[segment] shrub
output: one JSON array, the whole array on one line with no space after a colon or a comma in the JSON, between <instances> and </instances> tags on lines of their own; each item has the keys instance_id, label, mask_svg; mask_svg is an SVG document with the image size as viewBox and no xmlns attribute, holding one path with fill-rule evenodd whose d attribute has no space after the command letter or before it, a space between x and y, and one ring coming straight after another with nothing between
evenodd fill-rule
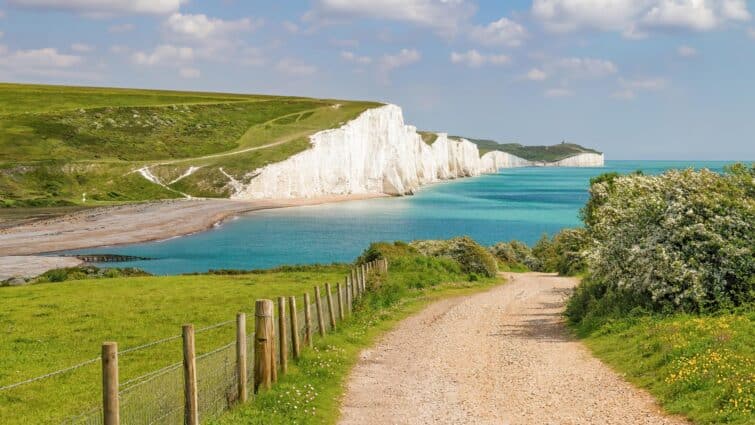
<instances>
[{"instance_id":1,"label":"shrub","mask_svg":"<svg viewBox=\"0 0 755 425\"><path fill-rule=\"evenodd\" d=\"M534 260L531 249L523 242L517 240L513 240L509 242L499 242L490 248L490 252L499 260L508 265L512 265L512 266L533 264Z\"/></svg>"},{"instance_id":2,"label":"shrub","mask_svg":"<svg viewBox=\"0 0 755 425\"><path fill-rule=\"evenodd\" d=\"M498 271L496 259L489 251L470 238L465 236L443 241L432 240L426 241L413 241L410 246L423 254L428 256L453 259L458 262L463 272L469 274L475 274L486 277L495 277Z\"/></svg>"},{"instance_id":3,"label":"shrub","mask_svg":"<svg viewBox=\"0 0 755 425\"><path fill-rule=\"evenodd\" d=\"M599 299L604 305L612 298L620 299L626 309L640 307L655 311L709 311L746 304L755 300L755 260L753 250L755 239L753 228L755 221L755 168L740 165L730 168L725 176L705 170L670 171L658 176L628 175L597 181L590 189L590 211L583 212L591 241L588 260L592 282L577 291L571 307L572 319L580 319Z\"/></svg>"}]
</instances>

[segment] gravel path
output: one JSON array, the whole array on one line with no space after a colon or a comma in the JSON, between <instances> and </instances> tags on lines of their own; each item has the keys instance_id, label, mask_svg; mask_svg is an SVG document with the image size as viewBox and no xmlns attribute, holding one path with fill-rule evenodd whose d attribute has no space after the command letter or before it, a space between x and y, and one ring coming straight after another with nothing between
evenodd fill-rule
<instances>
[{"instance_id":1,"label":"gravel path","mask_svg":"<svg viewBox=\"0 0 755 425\"><path fill-rule=\"evenodd\" d=\"M350 377L342 409L341 424L641 424L653 425L689 423L681 419L664 415L651 396L632 386L590 354L588 350L569 336L562 323L561 314L565 298L577 280L544 274L506 274L510 282L485 293L435 302L419 314L404 321L373 348L365 351Z\"/></svg>"}]
</instances>

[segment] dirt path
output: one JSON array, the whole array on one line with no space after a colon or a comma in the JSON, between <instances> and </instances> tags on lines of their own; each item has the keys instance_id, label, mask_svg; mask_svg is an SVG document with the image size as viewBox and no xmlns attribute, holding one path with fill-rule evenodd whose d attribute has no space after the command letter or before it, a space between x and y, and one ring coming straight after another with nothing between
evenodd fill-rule
<instances>
[{"instance_id":1,"label":"dirt path","mask_svg":"<svg viewBox=\"0 0 755 425\"><path fill-rule=\"evenodd\" d=\"M576 280L543 274L510 274L510 283L485 293L438 302L403 322L374 348L364 351L350 378L342 410L341 424L651 424L687 424L684 420L663 415L651 396L633 387L590 354L586 348L569 336L563 325L560 314L566 295Z\"/></svg>"}]
</instances>

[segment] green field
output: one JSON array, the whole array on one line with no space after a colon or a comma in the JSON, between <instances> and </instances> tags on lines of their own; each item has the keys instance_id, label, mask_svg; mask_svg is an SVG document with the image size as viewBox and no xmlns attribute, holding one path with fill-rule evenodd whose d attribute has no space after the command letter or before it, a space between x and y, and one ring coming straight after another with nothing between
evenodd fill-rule
<instances>
[{"instance_id":1,"label":"green field","mask_svg":"<svg viewBox=\"0 0 755 425\"><path fill-rule=\"evenodd\" d=\"M246 174L261 166L284 159L309 147L308 136L318 131L338 126L378 103L292 97L76 87L0 84L0 206L37 207L83 204L92 205L175 198L186 195L202 197L227 197L229 179L220 169L237 180L244 180ZM165 186L152 183L134 171L146 166ZM198 171L181 179L190 168Z\"/></svg>"},{"instance_id":2,"label":"green field","mask_svg":"<svg viewBox=\"0 0 755 425\"><path fill-rule=\"evenodd\" d=\"M291 295L300 295L325 282L341 282L347 271L347 266L326 266L298 272L274 272L233 276L215 276L211 275L101 279L5 288L0 288L3 308L0 313L0 387L74 365L85 360L98 357L102 342L116 340L121 350L181 333L181 324L193 323L197 328L234 319L236 311L252 312L255 299ZM100 396L99 362L67 374L0 393L0 424L38 423L60 423L64 418L79 414L98 403ZM181 361L181 339L122 356L120 370L122 382L168 365ZM197 335L198 354L204 353L233 340L234 326L226 326Z\"/></svg>"}]
</instances>

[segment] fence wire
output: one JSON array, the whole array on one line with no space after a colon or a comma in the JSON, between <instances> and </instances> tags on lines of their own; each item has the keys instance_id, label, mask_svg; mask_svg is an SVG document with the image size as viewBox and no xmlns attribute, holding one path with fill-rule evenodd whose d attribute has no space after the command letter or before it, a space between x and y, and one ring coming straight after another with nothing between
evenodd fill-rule
<instances>
[{"instance_id":1,"label":"fence wire","mask_svg":"<svg viewBox=\"0 0 755 425\"><path fill-rule=\"evenodd\" d=\"M119 396L121 423L127 425L184 424L184 385L183 362L177 362L120 383ZM216 418L236 404L238 400L238 377L236 339L229 343L197 356L196 361L199 417L202 422ZM313 337L321 332L316 305L320 302L324 334L332 331L327 291L322 290L320 300L315 299L309 306L312 328L310 332ZM290 310L286 312L285 325L288 358L293 354L293 331L299 335L300 348L306 346L307 323L305 317L305 306L297 310L297 329L292 330ZM102 425L103 421L101 406L96 406L75 417L68 418L63 425ZM253 331L247 333L247 369L246 378L249 399L253 397L255 335ZM332 315L339 321L339 297L343 305L344 318L348 317L352 310L348 302L348 287L344 285L340 293L333 287ZM178 335L123 350L121 355L152 348L164 343L180 339ZM280 356L280 332L279 313L276 303L273 321L275 335L274 344L276 357ZM236 320L231 320L196 329L197 334L230 325ZM356 280L352 289L352 303L357 300ZM253 320L246 328L254 327ZM253 312L246 317L254 317Z\"/></svg>"}]
</instances>

